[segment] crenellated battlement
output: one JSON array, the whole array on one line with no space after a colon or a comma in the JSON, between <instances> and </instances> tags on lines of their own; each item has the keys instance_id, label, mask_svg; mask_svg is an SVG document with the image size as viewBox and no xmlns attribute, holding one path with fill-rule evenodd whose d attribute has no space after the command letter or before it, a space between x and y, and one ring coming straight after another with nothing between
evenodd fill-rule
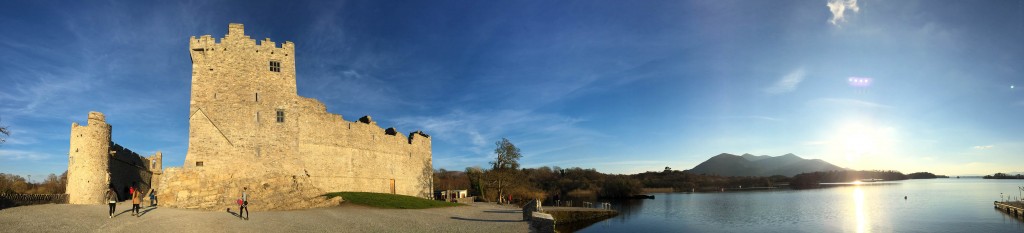
<instances>
[{"instance_id":1,"label":"crenellated battlement","mask_svg":"<svg viewBox=\"0 0 1024 233\"><path fill-rule=\"evenodd\" d=\"M297 95L294 44L289 41L278 43L268 38L257 41L245 34L243 24L230 24L226 35L219 39L209 35L189 38L189 50L192 61L192 82L189 121L189 145L183 169L166 171L167 197L161 196L171 206L191 208L222 209L230 204L212 200L232 200L221 189L176 191L182 187L205 187L186 177L207 177L226 187L260 187L261 192L276 196L267 198L283 198L289 196L276 194L295 191L277 190L297 184L309 185L311 194L338 191L357 191L391 193L425 197L430 195L431 165L431 138L421 131L405 134L394 128L382 128L369 115L350 122L338 114L330 113L321 101ZM289 177L296 180L281 180L286 186L278 186L274 178ZM238 171L240 166L247 171Z\"/></svg>"},{"instance_id":2,"label":"crenellated battlement","mask_svg":"<svg viewBox=\"0 0 1024 233\"><path fill-rule=\"evenodd\" d=\"M112 126L106 123L105 116L99 112L89 112L87 121L87 125L81 125L76 122L72 123L68 156L68 183L66 193L70 195L69 202L73 204L93 204L102 203L103 199L102 195L111 184L122 200L127 196L127 188L132 185L147 191L152 185L154 175L159 176L162 156L160 152L147 158L117 144L111 140Z\"/></svg>"},{"instance_id":3,"label":"crenellated battlement","mask_svg":"<svg viewBox=\"0 0 1024 233\"><path fill-rule=\"evenodd\" d=\"M203 35L198 38L194 36L190 36L190 51L228 51L232 48L244 49L245 48L256 48L250 52L258 52L276 54L281 54L285 56L290 56L294 54L294 43L290 41L286 41L280 46L269 38L266 38L258 43L255 39L250 38L250 36L244 34L244 27L242 24L232 23L229 27L228 33L222 38L217 39L210 35Z\"/></svg>"}]
</instances>

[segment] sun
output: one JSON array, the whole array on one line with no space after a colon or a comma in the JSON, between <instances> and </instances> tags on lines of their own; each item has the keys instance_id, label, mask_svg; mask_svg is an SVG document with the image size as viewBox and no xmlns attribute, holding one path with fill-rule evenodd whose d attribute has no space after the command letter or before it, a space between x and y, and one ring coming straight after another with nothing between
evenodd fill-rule
<instances>
[{"instance_id":1,"label":"sun","mask_svg":"<svg viewBox=\"0 0 1024 233\"><path fill-rule=\"evenodd\" d=\"M848 162L856 163L863 162L868 157L881 154L886 146L892 141L893 129L888 127L880 127L861 121L849 121L839 125L832 133L831 151L843 156Z\"/></svg>"},{"instance_id":2,"label":"sun","mask_svg":"<svg viewBox=\"0 0 1024 233\"><path fill-rule=\"evenodd\" d=\"M861 124L850 124L842 128L840 132L841 141L843 144L844 151L848 159L849 160L868 154L872 154L876 152L878 142L877 141L880 137L874 129L865 126Z\"/></svg>"}]
</instances>

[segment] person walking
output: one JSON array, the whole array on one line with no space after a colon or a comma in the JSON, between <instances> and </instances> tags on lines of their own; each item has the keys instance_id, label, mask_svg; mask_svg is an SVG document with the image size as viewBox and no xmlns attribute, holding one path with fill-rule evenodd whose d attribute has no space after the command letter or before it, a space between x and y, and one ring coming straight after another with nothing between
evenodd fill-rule
<instances>
[{"instance_id":1,"label":"person walking","mask_svg":"<svg viewBox=\"0 0 1024 233\"><path fill-rule=\"evenodd\" d=\"M117 200L117 196L114 190L113 185L108 185L108 188L105 194L105 200L108 202L109 208L108 218L112 218L113 214L115 211L116 204Z\"/></svg>"},{"instance_id":2,"label":"person walking","mask_svg":"<svg viewBox=\"0 0 1024 233\"><path fill-rule=\"evenodd\" d=\"M140 190L136 189L133 189L132 196L132 201L133 205L132 209L133 213L132 215L138 217L139 217L139 212L140 206L139 208L140 202Z\"/></svg>"},{"instance_id":3,"label":"person walking","mask_svg":"<svg viewBox=\"0 0 1024 233\"><path fill-rule=\"evenodd\" d=\"M243 187L243 191L241 196L241 200L242 202L240 205L239 211L239 215L240 219L244 219L248 221L249 213L247 206L248 204L247 199L248 195L247 191L247 187ZM243 209L245 212L245 217L243 217Z\"/></svg>"},{"instance_id":4,"label":"person walking","mask_svg":"<svg viewBox=\"0 0 1024 233\"><path fill-rule=\"evenodd\" d=\"M153 206L157 205L157 200L156 191L157 193L156 189L152 189L149 195L149 196L151 203L150 207L151 206Z\"/></svg>"}]
</instances>

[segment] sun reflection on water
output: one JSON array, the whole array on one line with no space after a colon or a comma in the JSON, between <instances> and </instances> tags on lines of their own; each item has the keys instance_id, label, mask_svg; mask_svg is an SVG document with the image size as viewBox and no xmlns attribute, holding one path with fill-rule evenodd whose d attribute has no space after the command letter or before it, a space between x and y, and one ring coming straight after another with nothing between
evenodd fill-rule
<instances>
[{"instance_id":1,"label":"sun reflection on water","mask_svg":"<svg viewBox=\"0 0 1024 233\"><path fill-rule=\"evenodd\" d=\"M855 186L853 195L854 201L855 214L856 224L856 228L858 233L870 232L868 225L868 221L864 207L865 203L864 193L860 186Z\"/></svg>"}]
</instances>

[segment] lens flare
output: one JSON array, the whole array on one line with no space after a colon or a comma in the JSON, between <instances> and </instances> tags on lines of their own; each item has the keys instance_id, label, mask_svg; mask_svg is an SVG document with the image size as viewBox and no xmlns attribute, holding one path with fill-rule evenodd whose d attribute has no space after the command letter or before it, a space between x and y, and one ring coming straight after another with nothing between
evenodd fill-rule
<instances>
[{"instance_id":1,"label":"lens flare","mask_svg":"<svg viewBox=\"0 0 1024 233\"><path fill-rule=\"evenodd\" d=\"M849 77L847 81L848 81L848 85L849 85L853 87L867 87L871 86L873 82L873 78L865 77Z\"/></svg>"}]
</instances>

